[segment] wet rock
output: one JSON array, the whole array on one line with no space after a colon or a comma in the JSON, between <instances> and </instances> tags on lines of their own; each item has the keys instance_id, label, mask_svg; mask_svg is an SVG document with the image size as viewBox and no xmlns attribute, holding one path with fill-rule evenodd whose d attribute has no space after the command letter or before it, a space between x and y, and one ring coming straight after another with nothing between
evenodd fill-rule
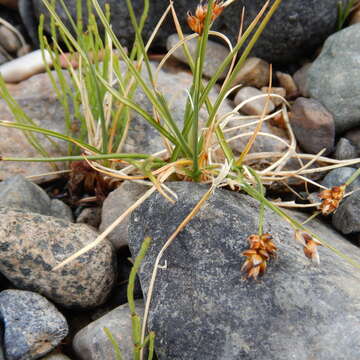
<instances>
[{"instance_id":1,"label":"wet rock","mask_svg":"<svg viewBox=\"0 0 360 360\"><path fill-rule=\"evenodd\" d=\"M282 3L270 21L262 35L256 43L252 54L270 62L283 63L295 61L316 49L335 30L338 16L337 4L339 0L325 0L321 1L307 0L300 2L296 0L289 0ZM226 9L214 24L213 29L223 32L228 36L234 45L238 36L242 8L245 6L245 28L249 25L264 4L264 0L239 0ZM116 0L110 0L114 32L127 47L132 43L135 36L128 14L127 7ZM46 14L45 30L50 32L49 16L41 0L20 0L19 4L23 20L26 24L29 32L36 35L37 21L30 22L29 18L39 19L40 14ZM142 32L146 40L149 36L168 5L166 0L151 2L148 19ZM186 22L186 14L188 10L194 12L197 3L187 0L174 2L174 5L183 29L188 29ZM164 46L168 35L176 32L173 22L170 18L159 31L153 46ZM65 23L66 27L71 29L71 25L59 2L57 6L57 13ZM76 15L76 0L70 0L65 2L74 18ZM140 14L143 9L143 1L134 1L133 5L136 13ZM100 5L104 6L105 0L100 0ZM87 1L83 0L84 8Z\"/></svg>"},{"instance_id":2,"label":"wet rock","mask_svg":"<svg viewBox=\"0 0 360 360\"><path fill-rule=\"evenodd\" d=\"M278 249L279 258L270 263L265 275L257 281L244 280L239 270L245 259L240 255L248 246L246 239L250 234L257 232L258 220L258 204L247 196L217 190L200 211L178 235L164 253L161 264L167 263L167 269L159 269L152 298L149 320L149 329L156 331L156 352L159 360L177 358L180 354L183 359L263 359L280 360L314 358L318 360L356 358L360 350L360 332L357 315L360 293L357 285L360 279L360 273L332 251L324 247L320 249L321 267L312 267L304 256L300 245L294 242L294 231L288 223L272 213L266 211L264 229L272 234ZM152 235L153 241L141 267L140 276L142 287L146 296L155 259L164 243L204 194L209 187L192 183L172 183L170 186L180 197L176 204L170 204L158 194L154 195L133 213L129 227L129 243L133 255L137 254L143 237ZM312 230L345 254L350 254L355 261L360 261L360 250L330 228L315 220ZM290 212L300 222L305 216ZM352 336L344 336L350 329Z\"/></svg>"},{"instance_id":3,"label":"wet rock","mask_svg":"<svg viewBox=\"0 0 360 360\"><path fill-rule=\"evenodd\" d=\"M1 206L18 209L27 210L30 212L53 216L69 220L71 221L72 217L71 210L68 206L59 200L55 199L51 200L44 190L21 175L15 175L17 176L10 177L0 183L0 196Z\"/></svg>"},{"instance_id":4,"label":"wet rock","mask_svg":"<svg viewBox=\"0 0 360 360\"><path fill-rule=\"evenodd\" d=\"M295 82L291 75L283 72L277 71L276 76L279 82L280 86L284 88L286 92L288 98L292 98L298 95L299 91Z\"/></svg>"},{"instance_id":5,"label":"wet rock","mask_svg":"<svg viewBox=\"0 0 360 360\"><path fill-rule=\"evenodd\" d=\"M340 231L344 234L349 234L356 233L360 232L360 221L359 217L360 207L360 191L356 191L351 195L343 200L335 213L332 218L332 223L335 228Z\"/></svg>"},{"instance_id":6,"label":"wet rock","mask_svg":"<svg viewBox=\"0 0 360 360\"><path fill-rule=\"evenodd\" d=\"M36 359L46 354L56 347L68 333L68 326L65 318L49 301L40 295L29 291L13 290L5 290L0 293L0 316L4 326L4 342L6 358L8 360L28 359L29 360Z\"/></svg>"},{"instance_id":7,"label":"wet rock","mask_svg":"<svg viewBox=\"0 0 360 360\"><path fill-rule=\"evenodd\" d=\"M286 91L284 88L280 87L272 87L270 90L270 94L273 94L278 95L284 98L286 97ZM276 107L282 104L283 102L283 100L275 96L270 95L270 98L273 103ZM269 92L269 88L267 87L262 87L261 90L262 92L267 94Z\"/></svg>"},{"instance_id":8,"label":"wet rock","mask_svg":"<svg viewBox=\"0 0 360 360\"><path fill-rule=\"evenodd\" d=\"M83 223L91 226L97 229L99 226L101 222L101 209L98 207L93 207L91 208L87 208L83 209L79 215L76 220L76 223ZM108 239L109 241L109 236Z\"/></svg>"},{"instance_id":9,"label":"wet rock","mask_svg":"<svg viewBox=\"0 0 360 360\"><path fill-rule=\"evenodd\" d=\"M29 117L37 124L41 127L59 132L63 134L66 133L63 108L57 98L47 74L36 75L25 81L16 85L10 86L10 91L20 106ZM0 127L0 152L3 157L39 157L38 152L30 145L21 131L16 129ZM37 175L54 171L53 166L48 163L38 163L6 162L2 161L0 164L0 179L6 178L12 175L20 174L26 176ZM53 139L60 147L55 149L42 135L36 135L41 143L48 152L50 156L58 156L67 154L67 150L68 144L60 140ZM9 110L4 100L0 99L0 116L1 120L14 121L14 117ZM37 178L38 183L50 180L50 176ZM57 163L59 169L63 169L63 165Z\"/></svg>"},{"instance_id":10,"label":"wet rock","mask_svg":"<svg viewBox=\"0 0 360 360\"><path fill-rule=\"evenodd\" d=\"M3 26L5 25L0 25L0 44L7 52L11 53L15 53L20 49L21 45L21 44L16 34L7 27Z\"/></svg>"},{"instance_id":11,"label":"wet rock","mask_svg":"<svg viewBox=\"0 0 360 360\"><path fill-rule=\"evenodd\" d=\"M253 115L261 115L263 114L266 102L266 96L258 99L252 100L242 106L239 110L240 111L246 114ZM248 100L256 96L261 95L265 95L261 91L255 88L251 87L242 87L237 93L234 99L234 102L236 106L243 102ZM265 114L271 113L275 108L273 101L269 100Z\"/></svg>"},{"instance_id":12,"label":"wet rock","mask_svg":"<svg viewBox=\"0 0 360 360\"><path fill-rule=\"evenodd\" d=\"M333 149L335 140L335 127L332 115L318 102L314 100L300 97L296 99L291 109L290 118L290 122L299 145L308 153L316 154L323 149L326 148L325 155L331 153Z\"/></svg>"},{"instance_id":13,"label":"wet rock","mask_svg":"<svg viewBox=\"0 0 360 360\"><path fill-rule=\"evenodd\" d=\"M105 301L113 286L116 274L115 260L112 245L106 240L96 247L59 270L53 271L52 269L61 262L91 242L95 240L98 234L87 226L80 224L73 224L64 220L37 214L25 213L19 210L11 210L7 208L0 208L0 270L17 288L39 292L55 302L65 307L82 308L89 308L99 305Z\"/></svg>"},{"instance_id":14,"label":"wet rock","mask_svg":"<svg viewBox=\"0 0 360 360\"><path fill-rule=\"evenodd\" d=\"M352 145L350 141L349 140L345 138L341 138L336 145L335 156L336 159L341 160L353 159L357 157L357 154L356 147Z\"/></svg>"},{"instance_id":15,"label":"wet rock","mask_svg":"<svg viewBox=\"0 0 360 360\"><path fill-rule=\"evenodd\" d=\"M294 73L293 78L298 89L302 97L310 97L308 89L307 82L308 71L311 65L311 63L307 63L304 65L298 70Z\"/></svg>"},{"instance_id":16,"label":"wet rock","mask_svg":"<svg viewBox=\"0 0 360 360\"><path fill-rule=\"evenodd\" d=\"M253 87L260 88L264 86L268 85L270 75L269 64L265 61L259 58L255 57L250 57L244 63L235 79L234 84L240 84Z\"/></svg>"},{"instance_id":17,"label":"wet rock","mask_svg":"<svg viewBox=\"0 0 360 360\"><path fill-rule=\"evenodd\" d=\"M204 64L203 75L208 78L211 78L216 72L229 53L229 49L224 46L211 40L209 40L207 44L206 53ZM167 50L169 50L178 43L179 39L178 34L173 34L168 37L166 44ZM182 47L181 47L172 54L176 59L186 64L188 64L187 58L184 53ZM198 39L193 39L187 42L187 44L191 55L195 59ZM220 80L224 79L227 73L228 72L224 71L220 78Z\"/></svg>"},{"instance_id":18,"label":"wet rock","mask_svg":"<svg viewBox=\"0 0 360 360\"><path fill-rule=\"evenodd\" d=\"M130 181L125 181L117 189L110 193L103 203L101 219L100 232L102 232L110 225L125 211L137 201L149 188L149 186L144 185ZM106 238L111 241L115 248L117 249L128 245L128 239L127 232L129 217L128 217L122 221Z\"/></svg>"},{"instance_id":19,"label":"wet rock","mask_svg":"<svg viewBox=\"0 0 360 360\"><path fill-rule=\"evenodd\" d=\"M360 51L360 24L356 24L348 27L336 33L327 39L319 56L312 64L308 72L308 78L307 82L310 96L322 103L334 117L336 131L339 135L347 130L360 125L360 109L357 104L360 102L360 83L358 79L360 76L360 59L358 55Z\"/></svg>"},{"instance_id":20,"label":"wet rock","mask_svg":"<svg viewBox=\"0 0 360 360\"><path fill-rule=\"evenodd\" d=\"M73 341L73 348L76 354L82 360L98 360L103 359L112 360L116 359L113 347L110 341L104 331L105 327L109 329L119 345L123 360L133 360L133 352L132 329L131 318L128 304L125 304L118 307L99 319L91 323L76 334ZM138 314L142 316L144 311L144 305L142 301L136 301L136 309Z\"/></svg>"}]
</instances>

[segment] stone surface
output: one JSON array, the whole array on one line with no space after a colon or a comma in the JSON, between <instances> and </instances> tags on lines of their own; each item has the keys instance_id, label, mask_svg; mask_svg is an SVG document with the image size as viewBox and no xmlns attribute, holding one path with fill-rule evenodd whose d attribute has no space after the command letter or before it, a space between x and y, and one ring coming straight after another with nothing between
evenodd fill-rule
<instances>
[{"instance_id":1,"label":"stone surface","mask_svg":"<svg viewBox=\"0 0 360 360\"><path fill-rule=\"evenodd\" d=\"M286 97L286 91L284 88L280 87L272 87L270 93L271 94L279 95L284 98ZM273 103L276 107L282 104L283 102L283 100L275 96L270 95L270 98ZM269 88L267 87L262 87L261 90L262 92L267 94L269 90Z\"/></svg>"},{"instance_id":2,"label":"stone surface","mask_svg":"<svg viewBox=\"0 0 360 360\"><path fill-rule=\"evenodd\" d=\"M102 232L110 225L125 211L137 201L149 188L148 186L126 180L121 186L109 194L103 203L101 219L100 232ZM129 217L127 217L124 221L113 230L106 238L111 241L115 248L118 249L128 245L128 239L127 232Z\"/></svg>"},{"instance_id":3,"label":"stone surface","mask_svg":"<svg viewBox=\"0 0 360 360\"><path fill-rule=\"evenodd\" d=\"M76 334L73 341L73 348L76 354L82 360L114 360L116 359L113 348L110 341L104 331L104 327L108 328L118 343L120 348L123 360L133 360L133 353L132 330L131 318L128 304L125 304L118 307L99 319L91 323ZM144 311L144 305L142 301L136 301L136 309L138 314L142 316Z\"/></svg>"},{"instance_id":4,"label":"stone surface","mask_svg":"<svg viewBox=\"0 0 360 360\"><path fill-rule=\"evenodd\" d=\"M356 147L352 145L350 141L349 140L345 138L341 138L338 142L336 146L335 154L335 158L339 160L353 159L357 157L357 154Z\"/></svg>"},{"instance_id":5,"label":"stone surface","mask_svg":"<svg viewBox=\"0 0 360 360\"><path fill-rule=\"evenodd\" d=\"M0 65L5 63L6 61L7 63L7 58L2 54L0 52Z\"/></svg>"},{"instance_id":6,"label":"stone surface","mask_svg":"<svg viewBox=\"0 0 360 360\"><path fill-rule=\"evenodd\" d=\"M298 88L294 80L290 74L285 73L278 71L277 70L276 75L276 76L279 82L280 86L284 88L286 92L288 98L292 98L297 96L299 92Z\"/></svg>"},{"instance_id":7,"label":"stone surface","mask_svg":"<svg viewBox=\"0 0 360 360\"><path fill-rule=\"evenodd\" d=\"M0 25L0 44L7 52L11 53L15 53L20 49L21 45L21 44L18 38L13 31L3 25Z\"/></svg>"},{"instance_id":8,"label":"stone surface","mask_svg":"<svg viewBox=\"0 0 360 360\"><path fill-rule=\"evenodd\" d=\"M308 71L311 65L311 63L307 63L304 65L298 70L294 73L293 78L298 89L302 97L309 97L309 93L308 89L307 82Z\"/></svg>"},{"instance_id":9,"label":"stone surface","mask_svg":"<svg viewBox=\"0 0 360 360\"><path fill-rule=\"evenodd\" d=\"M84 223L91 226L95 228L98 228L101 222L101 208L97 207L93 207L89 208L84 208L79 215L76 220L76 223ZM109 241L109 236L108 239Z\"/></svg>"},{"instance_id":10,"label":"stone surface","mask_svg":"<svg viewBox=\"0 0 360 360\"><path fill-rule=\"evenodd\" d=\"M240 84L248 86L252 86L258 88L268 85L270 76L269 64L265 61L259 58L255 57L249 57L245 62L241 68L235 79L234 84Z\"/></svg>"},{"instance_id":11,"label":"stone surface","mask_svg":"<svg viewBox=\"0 0 360 360\"><path fill-rule=\"evenodd\" d=\"M329 172L324 178L321 182L322 185L330 189L330 187L343 185L353 174L353 173L357 170L351 167L342 167L340 168L334 169ZM353 181L347 188L346 192L349 192L354 190L358 188L360 188L360 179L359 177Z\"/></svg>"},{"instance_id":12,"label":"stone surface","mask_svg":"<svg viewBox=\"0 0 360 360\"><path fill-rule=\"evenodd\" d=\"M226 57L229 53L229 49L224 46L211 40L209 40L207 44L205 60L204 61L203 76L210 78L214 75ZM188 64L187 58L184 53L182 46L173 53L173 55L176 59L186 64ZM173 34L168 37L166 44L167 50L169 50L178 43L179 39L178 34ZM193 39L187 42L190 53L194 59L196 55L196 51L197 47L198 39ZM227 73L228 72L224 71L220 78L220 80L224 79Z\"/></svg>"},{"instance_id":13,"label":"stone surface","mask_svg":"<svg viewBox=\"0 0 360 360\"><path fill-rule=\"evenodd\" d=\"M344 137L350 141L352 145L356 147L358 153L360 150L360 128L355 128L348 131L344 134Z\"/></svg>"},{"instance_id":14,"label":"stone surface","mask_svg":"<svg viewBox=\"0 0 360 360\"><path fill-rule=\"evenodd\" d=\"M252 100L247 103L238 110L249 115L262 115L263 113L266 102L266 96L258 99ZM234 102L236 106L243 102L252 98L259 95L265 95L261 91L253 87L242 87L237 93L234 99ZM275 107L271 100L269 100L267 108L265 114L271 113L275 108Z\"/></svg>"},{"instance_id":15,"label":"stone surface","mask_svg":"<svg viewBox=\"0 0 360 360\"><path fill-rule=\"evenodd\" d=\"M359 316L360 291L358 286L360 274L354 267L325 247L319 248L321 267L311 266L302 252L301 245L294 241L294 232L289 224L275 215L266 211L264 229L272 234L278 250L278 258L270 263L266 273L258 281L244 280L240 271L244 258L241 254L248 246L246 239L251 233L257 233L258 206L251 198L218 189L201 210L179 234L165 252L160 264L167 263L167 269L159 269L152 298L149 320L149 329L156 331L156 352L159 360L168 359L243 359L294 360L315 359L320 360L357 358L360 351L360 330L358 326ZM144 292L147 293L155 258L163 244L195 206L208 187L192 183L171 183L170 187L178 193L179 199L174 206L156 194L145 202L133 213L129 227L129 241L132 253L137 255L143 236L153 236L153 241L141 267L140 278ZM332 245L358 262L360 261L360 250L329 227L316 220L311 229ZM291 215L303 222L304 216L292 211Z\"/></svg>"},{"instance_id":16,"label":"stone surface","mask_svg":"<svg viewBox=\"0 0 360 360\"><path fill-rule=\"evenodd\" d=\"M325 155L331 153L333 149L335 140L335 129L334 120L331 114L318 102L314 100L300 97L296 99L291 108L290 119L290 123L299 144L306 152L316 154L323 149L326 148Z\"/></svg>"},{"instance_id":17,"label":"stone surface","mask_svg":"<svg viewBox=\"0 0 360 360\"><path fill-rule=\"evenodd\" d=\"M312 97L320 102L331 112L334 117L336 132L340 134L347 130L360 125L360 109L358 105L360 101L360 83L358 79L360 76L360 58L358 55L360 51L360 24L356 24L348 27L334 34L327 39L319 56L312 64L308 72L308 77L307 81L309 93Z\"/></svg>"},{"instance_id":18,"label":"stone surface","mask_svg":"<svg viewBox=\"0 0 360 360\"><path fill-rule=\"evenodd\" d=\"M50 206L50 212L51 216L57 217L72 222L73 220L73 215L70 207L64 203L64 202L57 199L51 199Z\"/></svg>"},{"instance_id":19,"label":"stone surface","mask_svg":"<svg viewBox=\"0 0 360 360\"><path fill-rule=\"evenodd\" d=\"M335 31L338 15L337 5L339 0L306 0L302 1L294 0L287 0L282 3L267 26L263 34L257 42L253 54L270 62L286 63L312 53L326 38L330 34ZM213 29L223 32L228 35L232 43L236 43L238 35L242 8L246 6L245 17L245 29L255 17L264 4L264 0L239 0L234 3L216 20ZM130 45L134 38L134 31L131 25L126 6L117 0L108 1L111 6L114 32L125 45ZM29 33L36 39L37 20L41 13L47 13L41 0L20 0L19 4L23 21L26 25ZM168 5L168 1L164 0L151 2L148 18L143 31L144 38L148 38L153 29ZM176 1L174 5L183 29L188 29L186 22L186 14L188 10L195 11L197 3L192 0ZM155 46L164 46L168 35L175 32L173 21L169 18L165 25L161 28L156 37ZM71 28L64 11L58 2L57 12L67 26ZM68 0L66 4L74 18L76 14L75 0ZM133 1L134 10L139 14L143 8L143 1ZM49 30L49 20L47 15L45 29ZM100 0L99 2L102 6L106 0Z\"/></svg>"},{"instance_id":20,"label":"stone surface","mask_svg":"<svg viewBox=\"0 0 360 360\"><path fill-rule=\"evenodd\" d=\"M360 221L359 217L360 207L360 191L356 191L351 195L343 200L335 213L332 218L332 223L335 228L340 231L344 234L349 234L356 233L360 232Z\"/></svg>"},{"instance_id":21,"label":"stone surface","mask_svg":"<svg viewBox=\"0 0 360 360\"><path fill-rule=\"evenodd\" d=\"M29 291L13 290L5 290L0 293L0 316L4 326L4 340L6 359L9 360L29 360L36 359L48 353L58 345L68 333L68 326L65 318L49 301L40 295Z\"/></svg>"},{"instance_id":22,"label":"stone surface","mask_svg":"<svg viewBox=\"0 0 360 360\"><path fill-rule=\"evenodd\" d=\"M48 355L41 359L44 360L72 360L69 357L63 354L56 352L54 352Z\"/></svg>"},{"instance_id":23,"label":"stone surface","mask_svg":"<svg viewBox=\"0 0 360 360\"><path fill-rule=\"evenodd\" d=\"M7 208L0 208L0 270L17 288L39 292L62 306L77 308L87 308L99 305L105 301L113 286L116 274L115 260L112 245L106 240L88 252L59 270L53 272L52 268L97 238L98 234L86 225L80 224L73 224L64 220L37 214L25 213L19 210L11 210Z\"/></svg>"},{"instance_id":24,"label":"stone surface","mask_svg":"<svg viewBox=\"0 0 360 360\"><path fill-rule=\"evenodd\" d=\"M63 109L57 98L47 74L40 74L9 88L10 92L23 110L35 123L44 128L63 133L66 133ZM16 129L0 127L0 136L2 140L0 143L0 154L5 157L39 157L38 152L30 145L21 131ZM47 163L38 163L6 162L2 161L0 164L0 179L6 178L12 175L21 174L25 176L37 175L54 171L54 167ZM58 149L53 146L41 135L36 135L42 144L48 152L50 156L59 156L67 154L67 150L68 144L60 140L52 139L59 145ZM13 116L8 109L4 100L0 99L0 116L1 120L14 121ZM35 180L39 183L50 180L56 176L48 177L40 177ZM57 163L59 169L63 168L62 163Z\"/></svg>"},{"instance_id":25,"label":"stone surface","mask_svg":"<svg viewBox=\"0 0 360 360\"><path fill-rule=\"evenodd\" d=\"M18 209L27 210L30 212L53 216L65 219L71 221L72 217L71 209L66 204L59 200L55 199L51 200L44 190L21 175L16 175L11 177L10 177L0 183L0 196L1 206Z\"/></svg>"}]
</instances>

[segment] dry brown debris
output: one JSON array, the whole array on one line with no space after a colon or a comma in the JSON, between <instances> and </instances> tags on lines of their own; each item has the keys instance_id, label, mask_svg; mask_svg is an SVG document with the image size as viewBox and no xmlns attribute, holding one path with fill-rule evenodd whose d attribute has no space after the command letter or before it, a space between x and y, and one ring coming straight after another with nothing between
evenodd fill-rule
<instances>
[{"instance_id":1,"label":"dry brown debris","mask_svg":"<svg viewBox=\"0 0 360 360\"><path fill-rule=\"evenodd\" d=\"M322 200L321 205L319 205L319 209L323 215L328 215L331 213L335 212L344 196L346 187L346 185L343 185L339 186L335 186L330 189L320 192L319 196Z\"/></svg>"}]
</instances>

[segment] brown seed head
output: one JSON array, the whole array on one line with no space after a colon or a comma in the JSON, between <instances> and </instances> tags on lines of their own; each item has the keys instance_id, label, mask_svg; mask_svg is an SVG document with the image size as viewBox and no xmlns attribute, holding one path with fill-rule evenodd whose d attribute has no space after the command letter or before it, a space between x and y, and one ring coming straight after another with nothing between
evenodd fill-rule
<instances>
[{"instance_id":1,"label":"brown seed head","mask_svg":"<svg viewBox=\"0 0 360 360\"><path fill-rule=\"evenodd\" d=\"M271 257L276 255L276 247L272 240L272 236L268 233L267 233L260 236L255 234L253 234L248 237L250 248L244 251L242 255L248 257L240 270L246 272L246 278L253 277L255 280L260 275L264 273L267 267L267 262Z\"/></svg>"},{"instance_id":2,"label":"brown seed head","mask_svg":"<svg viewBox=\"0 0 360 360\"><path fill-rule=\"evenodd\" d=\"M201 35L203 31L205 23L206 16L208 11L208 5L200 3L197 7L194 15L189 11L187 14L187 21L188 25L191 29L193 31ZM224 2L216 0L212 4L211 8L212 6L211 23L221 14L224 9Z\"/></svg>"},{"instance_id":3,"label":"brown seed head","mask_svg":"<svg viewBox=\"0 0 360 360\"><path fill-rule=\"evenodd\" d=\"M340 186L335 186L328 190L325 190L320 193L319 196L322 200L322 201L318 208L321 211L323 215L328 215L334 212L335 212L344 196L346 188L346 185L342 185Z\"/></svg>"},{"instance_id":4,"label":"brown seed head","mask_svg":"<svg viewBox=\"0 0 360 360\"><path fill-rule=\"evenodd\" d=\"M317 247L322 245L319 241L313 238L312 236L305 232L300 230L296 230L295 233L295 239L303 245L303 249L305 256L309 258L312 262L318 265L319 265L320 261L319 255L318 252Z\"/></svg>"}]
</instances>

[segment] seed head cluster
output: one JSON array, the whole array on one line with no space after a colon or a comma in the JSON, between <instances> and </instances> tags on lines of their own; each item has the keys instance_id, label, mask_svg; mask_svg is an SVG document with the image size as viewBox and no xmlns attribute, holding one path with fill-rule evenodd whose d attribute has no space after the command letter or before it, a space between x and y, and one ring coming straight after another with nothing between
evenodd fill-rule
<instances>
[{"instance_id":1,"label":"seed head cluster","mask_svg":"<svg viewBox=\"0 0 360 360\"><path fill-rule=\"evenodd\" d=\"M275 257L276 255L277 248L273 242L271 234L267 233L260 236L252 233L248 238L250 248L245 251L241 254L247 258L240 271L246 272L246 277L248 278L253 277L255 280L260 275L264 273L267 267L267 262L271 257Z\"/></svg>"},{"instance_id":2,"label":"seed head cluster","mask_svg":"<svg viewBox=\"0 0 360 360\"><path fill-rule=\"evenodd\" d=\"M335 186L328 190L325 190L320 193L319 196L322 200L321 205L319 205L319 209L322 213L324 215L328 215L334 212L335 212L344 196L346 187L346 185L343 185L339 186Z\"/></svg>"},{"instance_id":3,"label":"seed head cluster","mask_svg":"<svg viewBox=\"0 0 360 360\"><path fill-rule=\"evenodd\" d=\"M206 17L208 10L208 4L200 3L197 7L194 15L189 11L187 14L187 21L188 25L191 29L193 31L201 35L203 32ZM212 22L221 14L224 9L224 5L223 1L216 0L212 3L211 8L212 8L211 21Z\"/></svg>"},{"instance_id":4,"label":"seed head cluster","mask_svg":"<svg viewBox=\"0 0 360 360\"><path fill-rule=\"evenodd\" d=\"M314 263L318 265L319 265L320 261L318 252L317 247L322 245L321 244L321 243L312 237L312 236L305 232L300 230L296 230L295 233L295 239L303 245L303 249L305 256L309 258Z\"/></svg>"}]
</instances>

